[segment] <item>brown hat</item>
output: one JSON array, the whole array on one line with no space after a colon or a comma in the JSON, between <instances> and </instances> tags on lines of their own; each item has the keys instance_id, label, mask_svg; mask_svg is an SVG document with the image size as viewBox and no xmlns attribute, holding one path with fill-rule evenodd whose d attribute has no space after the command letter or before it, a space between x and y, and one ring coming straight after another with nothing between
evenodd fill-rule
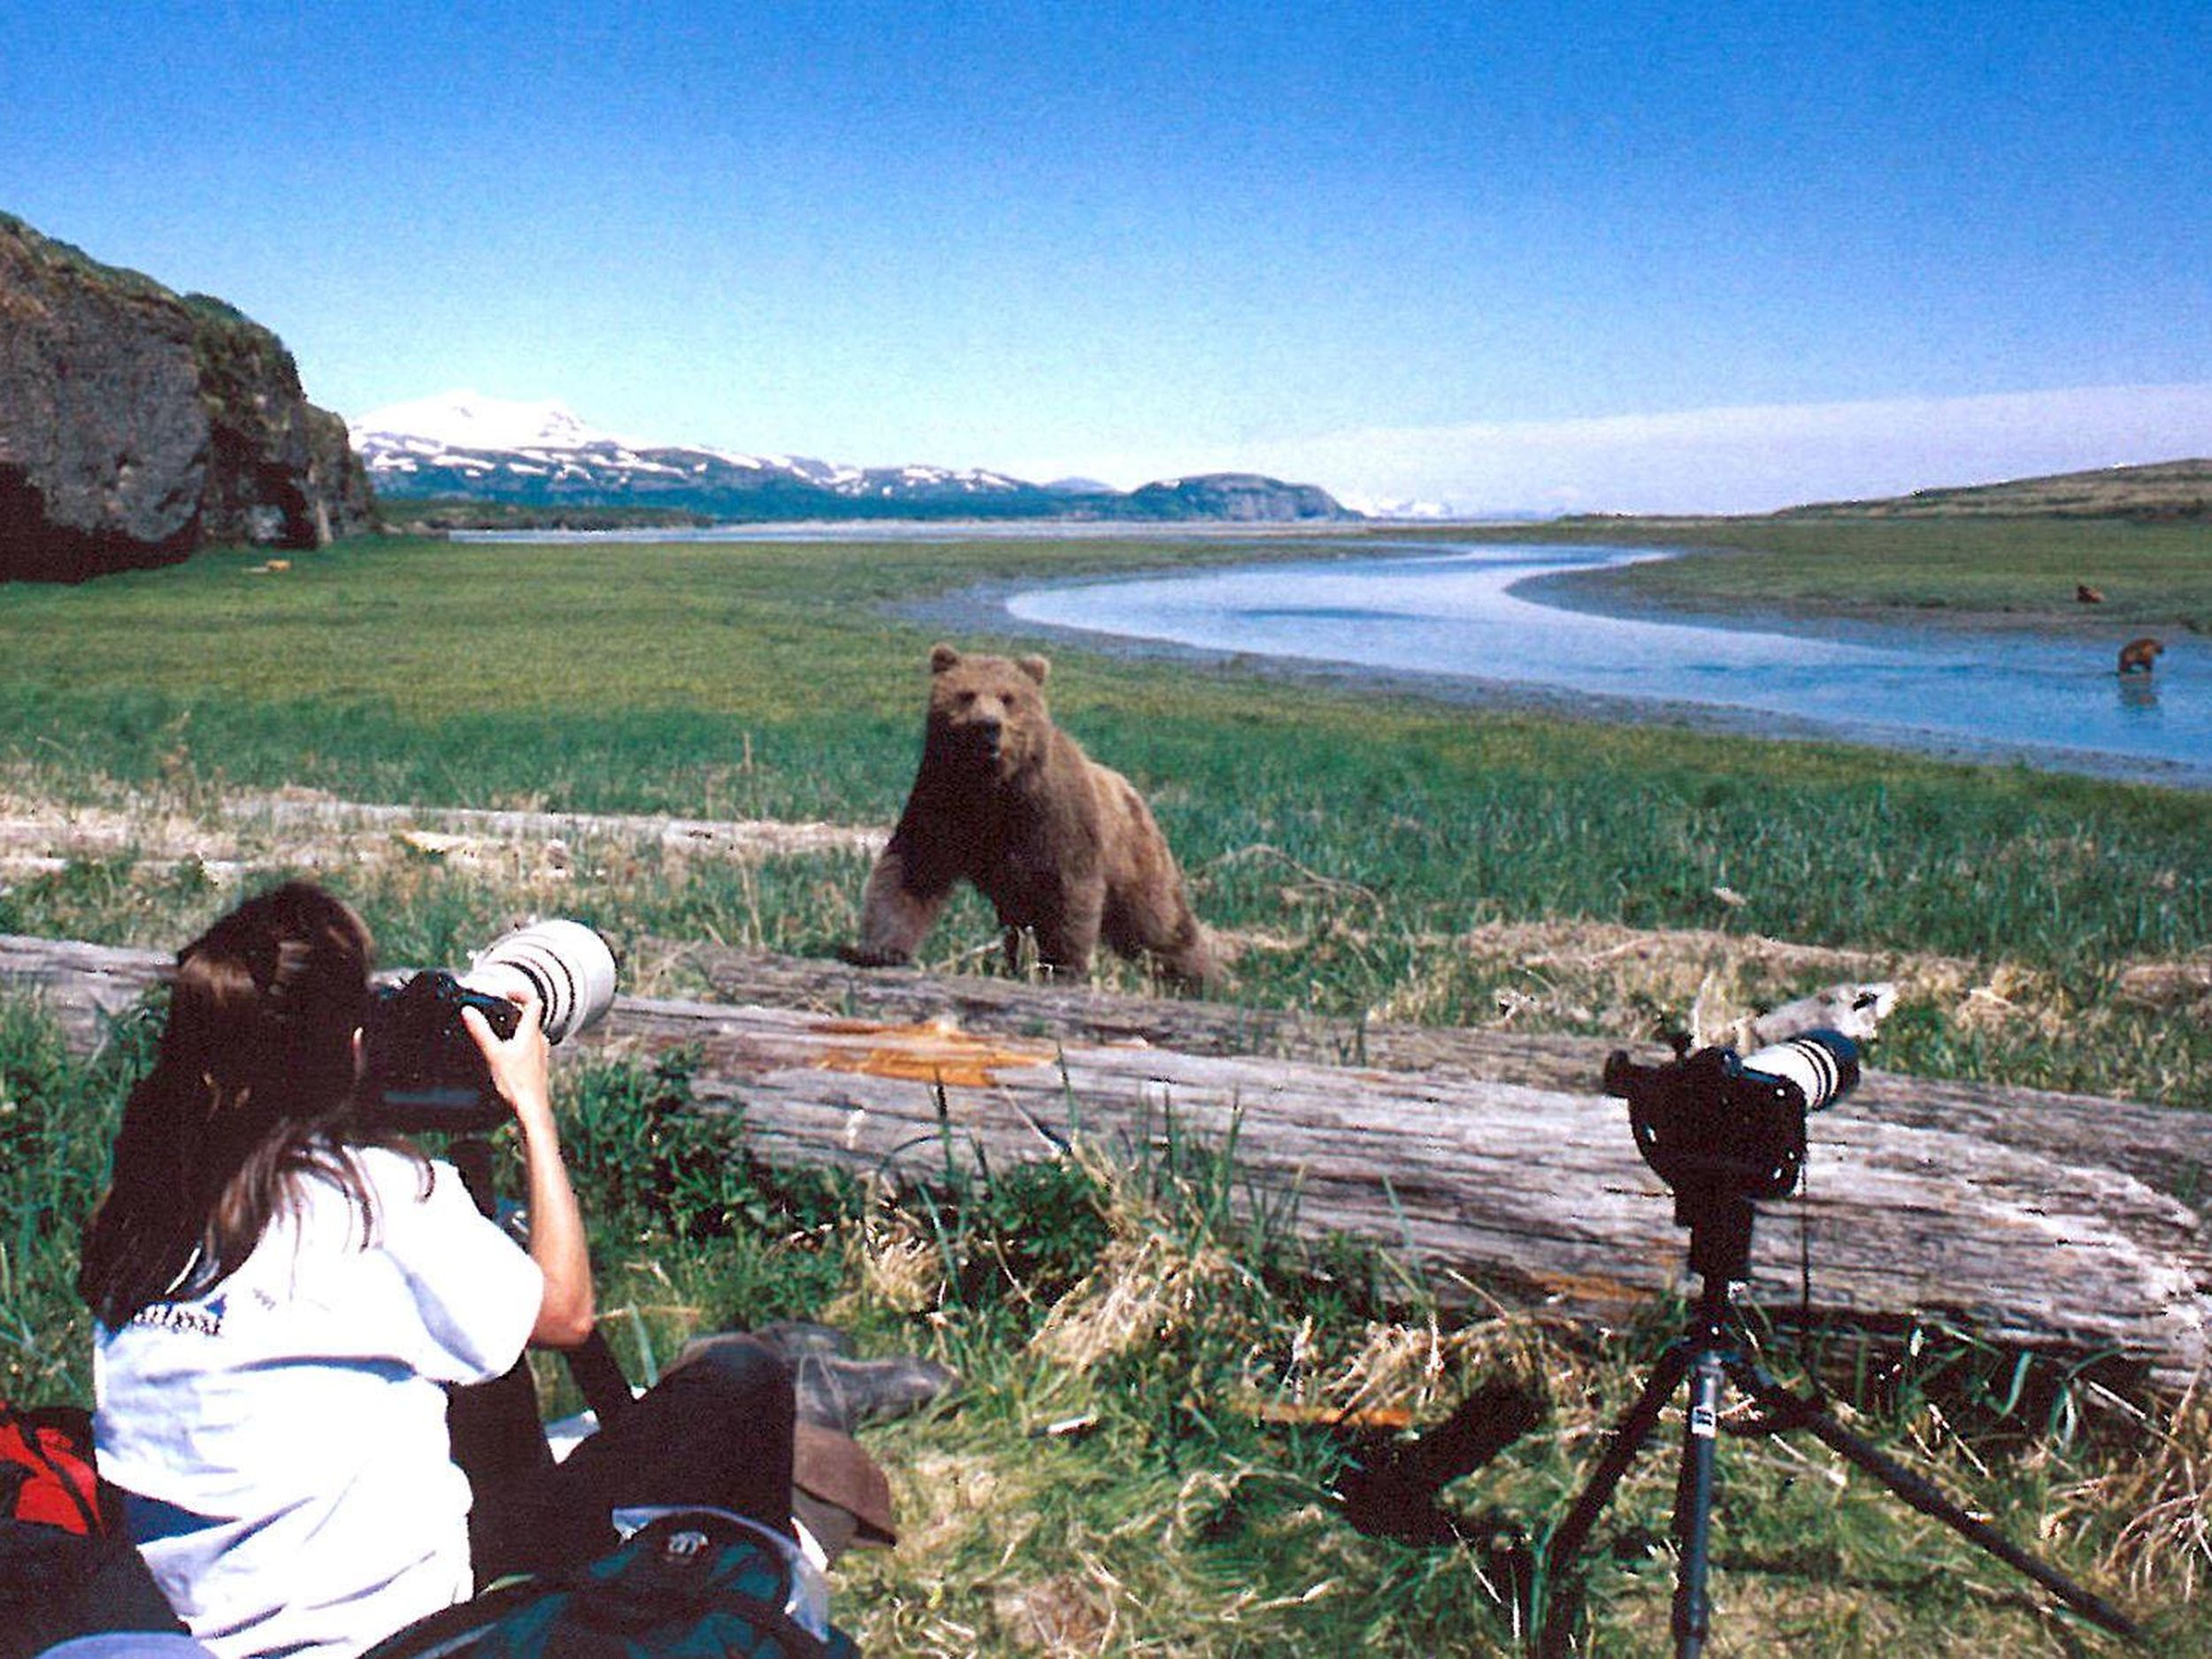
<instances>
[{"instance_id":1,"label":"brown hat","mask_svg":"<svg viewBox=\"0 0 2212 1659\"><path fill-rule=\"evenodd\" d=\"M814 1512L801 1502L807 1499L852 1517L851 1539L856 1543L888 1548L896 1543L891 1489L883 1470L857 1441L841 1432L801 1419L795 1426L794 1447L795 1509L833 1555L833 1539L823 1536L824 1527L814 1525ZM831 1532L845 1532L834 1514L822 1517Z\"/></svg>"}]
</instances>

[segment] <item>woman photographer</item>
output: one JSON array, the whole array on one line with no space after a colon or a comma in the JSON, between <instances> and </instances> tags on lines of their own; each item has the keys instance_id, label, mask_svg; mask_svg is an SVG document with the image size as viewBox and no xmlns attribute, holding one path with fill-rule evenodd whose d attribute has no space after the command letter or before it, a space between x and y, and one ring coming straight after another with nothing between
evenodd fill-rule
<instances>
[{"instance_id":1,"label":"woman photographer","mask_svg":"<svg viewBox=\"0 0 2212 1659\"><path fill-rule=\"evenodd\" d=\"M549 1103L547 1040L532 1016L503 1041L472 1009L464 1018L519 1127L531 1223L527 1254L477 1210L453 1169L365 1125L355 1104L373 944L358 917L319 887L296 881L247 901L180 952L157 1064L129 1096L114 1151L111 1186L88 1227L78 1287L96 1317L96 1437L102 1475L121 1491L127 1527L191 1632L225 1659L265 1654L347 1655L472 1593L468 1481L450 1460L443 1385L480 1383L508 1371L526 1343L570 1347L592 1331L593 1301L585 1236ZM618 1504L711 1503L788 1531L793 1409L788 1371L767 1351L740 1342L675 1374L561 1465L535 1467L476 1500L503 1510L500 1536L530 1538L530 1559L474 1563L488 1572L563 1565L611 1542L610 1509Z\"/></svg>"}]
</instances>

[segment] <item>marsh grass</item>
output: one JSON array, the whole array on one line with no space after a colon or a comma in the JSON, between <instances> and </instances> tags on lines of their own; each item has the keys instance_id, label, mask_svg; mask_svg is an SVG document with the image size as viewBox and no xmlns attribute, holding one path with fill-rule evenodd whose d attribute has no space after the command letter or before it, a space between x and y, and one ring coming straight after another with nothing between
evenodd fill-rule
<instances>
[{"instance_id":1,"label":"marsh grass","mask_svg":"<svg viewBox=\"0 0 2212 1659\"><path fill-rule=\"evenodd\" d=\"M1484 724L1397 706L1349 718L1325 704L1295 731L1210 727L1194 716L1126 726L1094 710L1064 717L1151 789L1201 912L1235 950L1234 998L1345 1019L1486 1024L1636 1037L1686 1019L1707 979L1736 1014L1855 976L1909 982L1880 1058L1898 1069L2196 1104L2212 1043L2201 1010L2208 983L2189 966L2212 934L2204 804L2196 799L2008 772L1947 771L1839 749L1795 749L1768 774L1737 745L1686 759L1606 727L1578 734L1571 765L1548 757L1511 720ZM641 836L497 845L442 852L389 835L349 843L324 868L372 918L387 962L454 962L525 913L572 912L615 938L641 993L693 994L681 942L696 940L823 957L855 936L866 855L847 849L753 859L689 857ZM108 810L146 826L136 841L12 880L0 894L0 931L172 947L255 884L298 869L283 838L229 827L220 795L189 776L128 792L107 785ZM913 762L907 730L874 754L778 762L765 742L719 795L744 812L887 825ZM966 972L993 966L997 930L985 906L964 892L926 945L927 966ZM16 813L60 822L88 809L86 786L21 766L0 782ZM1616 972L1586 957L1632 932L1663 936ZM818 785L872 769L879 780L866 813ZM1132 970L1110 966L1111 981L1141 989Z\"/></svg>"},{"instance_id":2,"label":"marsh grass","mask_svg":"<svg viewBox=\"0 0 2212 1659\"><path fill-rule=\"evenodd\" d=\"M1593 1338L1522 1315L1444 1318L1426 1291L1368 1252L1294 1244L1286 1217L1240 1204L1233 1147L1097 1148L1044 1166L942 1172L898 1193L757 1163L736 1121L690 1113L683 1063L576 1067L561 1084L611 1333L635 1377L649 1378L690 1335L790 1314L834 1317L871 1351L923 1350L968 1378L956 1405L870 1433L901 1494L902 1546L841 1568L841 1606L870 1650L905 1654L1508 1654L1517 1636L1499 1561L1480 1550L1416 1548L1352 1532L1330 1494L1348 1459L1374 1451L1318 1425L1269 1422L1255 1404L1404 1409L1425 1425L1487 1378L1534 1379L1552 1403L1545 1426L1443 1498L1467 1513L1497 1508L1539 1541L1681 1312L1656 1304L1630 1327ZM1223 557L1223 543L342 548L269 577L226 555L73 589L0 588L0 820L122 823L121 839L0 877L0 930L173 948L249 888L299 868L334 882L367 914L387 963L453 962L520 914L577 914L615 938L633 990L702 993L686 945L705 940L820 956L852 937L864 855L679 857L644 835L441 850L396 837L349 843L323 865L233 812L243 793L311 788L347 800L888 825L912 776L928 628L883 607L955 587ZM1893 978L1905 993L1876 1055L1884 1066L2200 1104L2212 1039L2205 801L2028 772L1347 695L1230 668L1177 669L1060 649L1051 687L1060 720L1151 795L1205 917L1238 948L1237 998L1342 1017L1639 1035L1701 1012L1741 1013L1846 978ZM1933 1332L1770 1339L1778 1370L1821 1379L1855 1424L2041 1551L2146 1612L2169 1653L2202 1653L2210 1426L2202 1407L2136 1399ZM1792 1440L1731 1440L1724 1448L1716 1652L2083 1654L2106 1646L2036 1609L2006 1572ZM109 1125L145 1048L142 1025L81 1062L32 1011L0 1002L0 1386L19 1399L83 1398L87 1326L70 1291L75 1228L103 1175ZM1594 1551L1589 1603L1597 1652L1664 1647L1672 1455L1655 1451L1632 1471ZM987 967L996 928L964 896L928 941L929 968ZM1770 598L1795 541L1729 557Z\"/></svg>"},{"instance_id":3,"label":"marsh grass","mask_svg":"<svg viewBox=\"0 0 2212 1659\"><path fill-rule=\"evenodd\" d=\"M1642 927L1706 926L1795 941L2003 959L2072 977L2193 949L2208 938L2202 798L2025 772L1961 768L1836 745L1774 745L1674 729L1582 724L1336 693L1225 670L1191 671L1060 651L1052 689L1061 722L1147 790L1218 926L1295 946L1248 956L1244 995L1354 1012L1383 1001L1416 948L1377 938L1451 940L1486 923L1563 918ZM881 610L913 592L1228 553L1171 542L345 548L299 564L290 578L254 577L224 557L74 589L0 588L0 762L53 779L105 780L216 804L234 790L317 787L344 799L888 824L912 775L928 634ZM770 905L756 892L741 924L787 947L840 923L823 904Z\"/></svg>"},{"instance_id":4,"label":"marsh grass","mask_svg":"<svg viewBox=\"0 0 2212 1659\"><path fill-rule=\"evenodd\" d=\"M150 1056L153 1026L140 1018L120 1022L96 1060L88 1063L70 1056L57 1028L21 998L0 999L0 1396L18 1403L89 1399L89 1317L74 1294L79 1230L107 1179L108 1153L123 1094Z\"/></svg>"}]
</instances>

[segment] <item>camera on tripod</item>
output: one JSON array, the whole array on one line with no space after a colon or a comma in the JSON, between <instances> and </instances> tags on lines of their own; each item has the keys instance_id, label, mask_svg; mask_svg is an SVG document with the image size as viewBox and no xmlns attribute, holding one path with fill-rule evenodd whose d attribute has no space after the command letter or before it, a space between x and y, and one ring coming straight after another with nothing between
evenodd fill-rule
<instances>
[{"instance_id":1,"label":"camera on tripod","mask_svg":"<svg viewBox=\"0 0 2212 1659\"><path fill-rule=\"evenodd\" d=\"M1676 1224L1690 1228L1690 1265L1703 1281L1682 1335L1660 1356L1640 1395L1621 1416L1587 1484L1548 1540L1543 1564L1544 1607L1537 1648L1548 1659L1565 1659L1582 1603L1574 1566L1601 1512L1680 1385L1690 1388L1672 1532L1679 1555L1672 1624L1676 1659L1701 1659L1709 1630L1709 1554L1722 1394L1732 1382L1763 1410L1768 1429L1801 1428L1885 1484L1897 1496L2030 1578L2104 1629L2131 1639L2139 1633L2124 1615L2014 1545L1925 1480L1843 1426L1816 1400L1790 1393L1758 1365L1739 1335L1730 1286L1747 1280L1756 1201L1786 1196L1800 1181L1807 1148L1806 1118L1856 1087L1860 1074L1858 1047L1840 1033L1823 1028L1740 1056L1723 1046L1691 1051L1687 1038L1677 1038L1672 1063L1643 1066L1616 1051L1602 1072L1606 1093L1627 1100L1634 1139L1646 1162L1674 1191Z\"/></svg>"},{"instance_id":2,"label":"camera on tripod","mask_svg":"<svg viewBox=\"0 0 2212 1659\"><path fill-rule=\"evenodd\" d=\"M535 996L546 1037L556 1044L599 1018L613 1001L617 971L612 950L597 933L575 920L552 919L517 929L486 947L462 974L441 968L420 972L398 985L376 987L364 1025L365 1077L362 1098L368 1120L395 1133L482 1133L507 1121L511 1110L494 1087L484 1056L462 1021L463 1010L474 1007L500 1038L512 1037L523 1012L509 994L524 991Z\"/></svg>"},{"instance_id":3,"label":"camera on tripod","mask_svg":"<svg viewBox=\"0 0 2212 1659\"><path fill-rule=\"evenodd\" d=\"M1756 1201L1781 1197L1794 1188L1804 1162L1806 1118L1851 1091L1860 1078L1859 1048L1851 1040L1832 1030L1817 1030L1760 1048L1746 1057L1720 1046L1688 1052L1686 1041L1678 1041L1676 1060L1664 1065L1641 1065L1617 1050L1606 1060L1602 1084L1608 1094L1629 1102L1632 1128L1639 1150L1651 1168L1675 1190L1719 1184Z\"/></svg>"},{"instance_id":4,"label":"camera on tripod","mask_svg":"<svg viewBox=\"0 0 2212 1659\"><path fill-rule=\"evenodd\" d=\"M1677 1039L1675 1060L1661 1065L1640 1065L1618 1050L1608 1057L1602 1077L1607 1094L1627 1100L1632 1134L1641 1156L1674 1193L1676 1224L1693 1229L1693 1269L1738 1281L1747 1279L1753 1202L1786 1196L1799 1183L1807 1149L1806 1118L1855 1087L1861 1075L1858 1047L1833 1030L1816 1030L1741 1056L1727 1047L1709 1047L1691 1052L1686 1039Z\"/></svg>"}]
</instances>

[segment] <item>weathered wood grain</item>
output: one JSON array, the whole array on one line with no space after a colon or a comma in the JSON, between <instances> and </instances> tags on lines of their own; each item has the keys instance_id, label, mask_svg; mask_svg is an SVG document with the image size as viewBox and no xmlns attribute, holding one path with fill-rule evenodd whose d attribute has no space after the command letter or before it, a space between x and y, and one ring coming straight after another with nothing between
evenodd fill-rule
<instances>
[{"instance_id":1,"label":"weathered wood grain","mask_svg":"<svg viewBox=\"0 0 2212 1659\"><path fill-rule=\"evenodd\" d=\"M1622 1104L1595 1093L1604 1043L1484 1033L1340 1028L1254 1010L760 958L743 969L718 958L709 965L718 985L749 984L749 1003L626 1000L579 1047L643 1056L695 1048L695 1091L704 1109L742 1110L752 1141L769 1160L826 1163L901 1180L926 1179L951 1156L972 1163L1052 1156L1080 1135L1125 1158L1145 1156L1168 1132L1236 1143L1237 1168L1256 1194L1295 1198L1299 1227L1377 1240L1446 1294L1535 1298L1574 1317L1610 1317L1682 1276L1686 1246L1663 1190L1635 1154ZM1813 1230L1815 1311L1863 1318L1947 1317L1996 1340L2068 1355L2109 1355L2177 1387L2204 1364L2212 1320L2212 1237L2188 1198L2196 1172L2212 1167L2212 1115L1875 1075L1849 1101L1814 1118L1809 1196L1767 1217L1755 1264L1754 1294L1793 1302L1798 1217ZM165 959L150 954L0 937L0 979L34 987L81 1041L155 979Z\"/></svg>"}]
</instances>

